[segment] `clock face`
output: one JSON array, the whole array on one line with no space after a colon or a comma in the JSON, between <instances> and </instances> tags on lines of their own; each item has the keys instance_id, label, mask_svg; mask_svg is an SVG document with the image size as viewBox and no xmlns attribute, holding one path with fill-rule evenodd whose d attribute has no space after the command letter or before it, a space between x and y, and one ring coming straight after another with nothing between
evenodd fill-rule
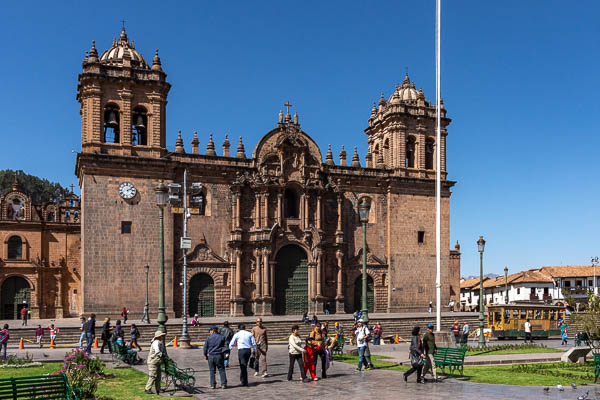
<instances>
[{"instance_id":1,"label":"clock face","mask_svg":"<svg viewBox=\"0 0 600 400\"><path fill-rule=\"evenodd\" d=\"M119 185L118 191L120 195L123 199L132 199L136 194L136 189L132 183L128 182L124 182Z\"/></svg>"}]
</instances>

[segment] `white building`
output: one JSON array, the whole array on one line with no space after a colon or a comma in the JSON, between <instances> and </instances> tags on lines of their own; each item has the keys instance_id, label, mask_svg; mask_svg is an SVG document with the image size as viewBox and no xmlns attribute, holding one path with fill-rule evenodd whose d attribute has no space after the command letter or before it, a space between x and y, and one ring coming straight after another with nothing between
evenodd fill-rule
<instances>
[{"instance_id":1,"label":"white building","mask_svg":"<svg viewBox=\"0 0 600 400\"><path fill-rule=\"evenodd\" d=\"M537 269L531 269L506 276L491 278L484 277L484 301L486 305L506 303L506 287L508 290L508 302L528 302L553 304L564 299L564 294L567 293L578 302L586 302L590 292L594 290L594 268L590 266L549 266ZM461 278L460 309L467 311L477 311L479 304L479 278L465 280ZM597 275L596 280L596 288L600 280ZM600 268L595 272L600 273Z\"/></svg>"}]
</instances>

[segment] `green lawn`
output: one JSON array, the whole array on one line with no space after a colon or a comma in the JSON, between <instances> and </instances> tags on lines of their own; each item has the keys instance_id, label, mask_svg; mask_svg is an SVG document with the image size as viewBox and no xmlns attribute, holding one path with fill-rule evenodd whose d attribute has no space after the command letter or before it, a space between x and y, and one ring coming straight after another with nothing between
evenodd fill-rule
<instances>
[{"instance_id":1,"label":"green lawn","mask_svg":"<svg viewBox=\"0 0 600 400\"><path fill-rule=\"evenodd\" d=\"M584 364L555 363L539 364L491 366L468 366L464 368L464 376L456 375L454 378L479 383L499 384L529 386L555 386L559 381L565 385L569 385L572 381L579 385L592 384L593 380L594 367L592 361ZM402 372L407 371L409 367L386 361L388 357L380 356L372 356L372 360L376 368ZM334 358L341 361L356 364L358 360L357 356L342 355ZM410 379L417 379L414 375Z\"/></svg>"},{"instance_id":2,"label":"green lawn","mask_svg":"<svg viewBox=\"0 0 600 400\"><path fill-rule=\"evenodd\" d=\"M128 368L120 368L118 369L106 369L106 373L114 376L114 378L110 378L100 381L96 395L109 399L124 400L158 399L161 396L145 394L144 389L147 379L147 375L134 369ZM62 363L48 363L41 367L6 369L0 369L0 378L35 376L48 374L54 371L60 370Z\"/></svg>"},{"instance_id":3,"label":"green lawn","mask_svg":"<svg viewBox=\"0 0 600 400\"><path fill-rule=\"evenodd\" d=\"M507 350L498 350L486 351L486 350L470 352L466 353L466 356L489 355L494 355L517 354L545 353L564 352L566 350L555 348L544 347L540 348L519 349Z\"/></svg>"}]
</instances>

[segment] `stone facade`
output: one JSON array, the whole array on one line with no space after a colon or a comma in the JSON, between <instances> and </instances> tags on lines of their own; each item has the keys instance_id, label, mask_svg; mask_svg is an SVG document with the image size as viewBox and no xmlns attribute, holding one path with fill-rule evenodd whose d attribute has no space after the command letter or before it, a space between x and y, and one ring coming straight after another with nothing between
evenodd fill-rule
<instances>
[{"instance_id":1,"label":"stone facade","mask_svg":"<svg viewBox=\"0 0 600 400\"><path fill-rule=\"evenodd\" d=\"M167 94L170 88L156 52L151 68L136 50L123 29L119 41L99 57L94 43L83 63L78 89L82 120L82 148L75 165L82 192L82 231L83 307L86 312L116 313L125 305L133 312L141 312L145 301L144 266L149 265L150 307L156 310L158 285L159 221L154 189L160 179L166 184L182 183L185 170L189 181L203 185L192 196L202 205L191 208L186 230L193 243L187 254L188 272L187 279L189 312L205 315L264 315L288 313L352 312L359 306L356 283L360 285L363 233L357 210L361 197L369 198L371 206L367 230L367 270L373 311L425 310L435 293L435 109L407 77L388 99L383 98L373 107L366 131L369 147L363 167L355 148L350 163L343 147L336 166L330 147L324 159L316 142L300 127L298 114L280 111L274 129L267 133L247 156L241 136L234 153L226 136L219 156L211 134L204 154L200 154L197 134L192 140L192 152L187 152L180 132L173 151L167 151L165 127ZM183 308L183 254L179 246L184 227L180 203L165 207L164 229L167 313L181 315ZM442 105L442 268L442 303L459 294L460 251L449 251L449 211L450 189L455 183L447 179L445 151L446 127L450 122ZM119 189L130 184L136 189L133 197Z\"/></svg>"},{"instance_id":2,"label":"stone facade","mask_svg":"<svg viewBox=\"0 0 600 400\"><path fill-rule=\"evenodd\" d=\"M80 247L79 198L72 193L59 201L39 205L33 204L29 196L21 189L16 175L12 190L0 197L0 236L2 248L0 252L0 318L5 319L21 318L18 313L25 304L31 311L32 317L49 318L59 318L79 315L82 309L80 275Z\"/></svg>"}]
</instances>

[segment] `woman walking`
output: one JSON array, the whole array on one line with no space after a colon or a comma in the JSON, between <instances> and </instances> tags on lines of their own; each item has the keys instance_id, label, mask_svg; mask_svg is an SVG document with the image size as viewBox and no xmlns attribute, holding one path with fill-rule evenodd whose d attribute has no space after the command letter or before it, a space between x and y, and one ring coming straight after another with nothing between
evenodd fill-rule
<instances>
[{"instance_id":1,"label":"woman walking","mask_svg":"<svg viewBox=\"0 0 600 400\"><path fill-rule=\"evenodd\" d=\"M411 369L403 374L406 383L409 375L416 371L417 373L417 383L424 383L424 380L422 378L422 371L424 364L424 360L425 356L423 352L423 345L420 336L420 327L414 327L412 331L412 338L409 350L410 359L411 363Z\"/></svg>"},{"instance_id":2,"label":"woman walking","mask_svg":"<svg viewBox=\"0 0 600 400\"><path fill-rule=\"evenodd\" d=\"M299 325L293 325L292 328L292 333L289 338L289 365L287 379L289 381L293 380L294 363L297 363L300 370L301 377L303 382L307 382L310 381L306 376L303 364L303 355L306 351L301 345L301 339L298 335L299 329Z\"/></svg>"},{"instance_id":3,"label":"woman walking","mask_svg":"<svg viewBox=\"0 0 600 400\"><path fill-rule=\"evenodd\" d=\"M317 381L318 379L316 376L316 368L317 354L319 350L323 344L323 339L322 335L320 331L320 324L316 324L318 325L313 325L313 329L309 335L307 340L306 351L306 359L304 365L305 371L309 371L311 377L313 381Z\"/></svg>"},{"instance_id":4,"label":"woman walking","mask_svg":"<svg viewBox=\"0 0 600 400\"><path fill-rule=\"evenodd\" d=\"M138 340L140 336L140 333L136 325L137 324L133 324L132 323L130 332L131 338L129 345L130 350L133 346L137 347L138 351L142 351L142 347L138 344Z\"/></svg>"},{"instance_id":5,"label":"woman walking","mask_svg":"<svg viewBox=\"0 0 600 400\"><path fill-rule=\"evenodd\" d=\"M110 326L110 318L106 317L103 324L102 329L101 340L102 338L102 345L100 351L103 355L105 347L108 347L109 353L113 353L109 344L111 327Z\"/></svg>"}]
</instances>

